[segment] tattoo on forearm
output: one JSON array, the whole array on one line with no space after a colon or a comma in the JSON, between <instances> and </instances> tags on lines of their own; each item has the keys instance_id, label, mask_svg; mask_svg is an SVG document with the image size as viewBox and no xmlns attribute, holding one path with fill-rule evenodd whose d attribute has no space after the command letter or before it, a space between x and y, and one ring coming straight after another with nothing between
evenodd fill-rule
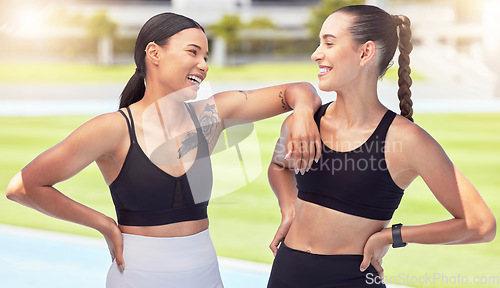
<instances>
[{"instance_id":1,"label":"tattoo on forearm","mask_svg":"<svg viewBox=\"0 0 500 288\"><path fill-rule=\"evenodd\" d=\"M289 110L287 108L287 103L286 105L285 99L283 95L283 91L280 91L279 94L279 98L281 99L282 107L285 111Z\"/></svg>"},{"instance_id":2,"label":"tattoo on forearm","mask_svg":"<svg viewBox=\"0 0 500 288\"><path fill-rule=\"evenodd\" d=\"M238 90L238 92L243 93L245 96L246 100L248 100L248 94L250 94L254 92L251 90L248 91Z\"/></svg>"},{"instance_id":3,"label":"tattoo on forearm","mask_svg":"<svg viewBox=\"0 0 500 288\"><path fill-rule=\"evenodd\" d=\"M217 111L215 104L207 104L204 109L200 116L200 123L203 134L207 140L210 146L213 142L217 140L217 131L219 127L220 121L221 123L220 117Z\"/></svg>"}]
</instances>

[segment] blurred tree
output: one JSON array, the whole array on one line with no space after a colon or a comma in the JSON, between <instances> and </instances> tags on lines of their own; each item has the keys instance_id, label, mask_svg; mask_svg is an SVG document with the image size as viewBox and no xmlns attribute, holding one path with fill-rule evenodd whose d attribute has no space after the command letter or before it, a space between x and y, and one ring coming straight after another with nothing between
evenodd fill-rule
<instances>
[{"instance_id":1,"label":"blurred tree","mask_svg":"<svg viewBox=\"0 0 500 288\"><path fill-rule=\"evenodd\" d=\"M103 37L114 37L115 35L118 24L110 19L107 14L106 10L99 10L87 20L87 24L86 26L89 38L97 39Z\"/></svg>"},{"instance_id":2,"label":"blurred tree","mask_svg":"<svg viewBox=\"0 0 500 288\"><path fill-rule=\"evenodd\" d=\"M242 52L245 54L253 54L257 53L266 54L271 54L274 49L274 42L267 37L262 37L264 34L269 33L273 36L273 33L280 33L277 31L275 31L276 27L275 23L268 17L255 17L249 22L244 24L246 30L242 30L255 36L249 38L245 36L245 40L240 43ZM255 35L259 35L256 39ZM249 34L244 34L247 36Z\"/></svg>"},{"instance_id":3,"label":"blurred tree","mask_svg":"<svg viewBox=\"0 0 500 288\"><path fill-rule=\"evenodd\" d=\"M208 27L211 33L217 37L223 38L225 40L229 43L236 42L238 39L238 30L243 27L243 23L238 15L224 15L220 21Z\"/></svg>"},{"instance_id":4,"label":"blurred tree","mask_svg":"<svg viewBox=\"0 0 500 288\"><path fill-rule=\"evenodd\" d=\"M307 26L311 37L316 38L318 35L323 23L328 16L333 12L338 9L344 6L353 5L365 4L365 0L322 0L320 4L313 6L309 20L307 23Z\"/></svg>"},{"instance_id":5,"label":"blurred tree","mask_svg":"<svg viewBox=\"0 0 500 288\"><path fill-rule=\"evenodd\" d=\"M211 59L215 66L222 66L226 65L227 59L227 55L228 51L234 51L238 46L238 30L243 27L243 23L238 15L224 15L218 22L209 26L208 27L209 32L214 36L213 39L212 55Z\"/></svg>"},{"instance_id":6,"label":"blurred tree","mask_svg":"<svg viewBox=\"0 0 500 288\"><path fill-rule=\"evenodd\" d=\"M97 40L98 50L98 63L101 65L111 65L113 61L113 38L115 37L118 24L110 19L107 14L106 10L99 10L87 20L86 26L87 34L89 38Z\"/></svg>"},{"instance_id":7,"label":"blurred tree","mask_svg":"<svg viewBox=\"0 0 500 288\"><path fill-rule=\"evenodd\" d=\"M249 29L274 29L277 27L276 26L272 20L270 18L266 17L254 17L249 23L244 26Z\"/></svg>"}]
</instances>

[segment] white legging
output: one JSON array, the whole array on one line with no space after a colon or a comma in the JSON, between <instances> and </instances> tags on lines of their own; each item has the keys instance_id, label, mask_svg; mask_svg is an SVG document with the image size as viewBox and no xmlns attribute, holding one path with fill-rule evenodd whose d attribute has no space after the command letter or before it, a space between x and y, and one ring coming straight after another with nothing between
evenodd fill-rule
<instances>
[{"instance_id":1,"label":"white legging","mask_svg":"<svg viewBox=\"0 0 500 288\"><path fill-rule=\"evenodd\" d=\"M208 229L199 233L184 237L169 237L165 238L155 237L148 237L123 233L125 270L122 274L114 261L108 272L106 284L107 288L215 288L223 288L216 255L209 233Z\"/></svg>"}]
</instances>

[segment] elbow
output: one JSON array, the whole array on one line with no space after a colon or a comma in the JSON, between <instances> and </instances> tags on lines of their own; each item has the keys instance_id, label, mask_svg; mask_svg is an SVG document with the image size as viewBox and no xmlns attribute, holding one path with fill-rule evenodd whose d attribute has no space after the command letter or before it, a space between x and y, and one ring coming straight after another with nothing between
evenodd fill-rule
<instances>
[{"instance_id":1,"label":"elbow","mask_svg":"<svg viewBox=\"0 0 500 288\"><path fill-rule=\"evenodd\" d=\"M283 167L274 162L271 162L268 168L268 179L269 179L273 178L276 171L284 169Z\"/></svg>"},{"instance_id":2,"label":"elbow","mask_svg":"<svg viewBox=\"0 0 500 288\"><path fill-rule=\"evenodd\" d=\"M311 89L315 91L316 91L314 87L311 83L303 81L304 82L299 82L295 83L295 86L300 87L306 89Z\"/></svg>"},{"instance_id":3,"label":"elbow","mask_svg":"<svg viewBox=\"0 0 500 288\"><path fill-rule=\"evenodd\" d=\"M497 226L495 217L492 214L491 217L484 222L482 226L478 231L478 235L482 241L480 242L489 242L493 241L496 235L496 228Z\"/></svg>"},{"instance_id":4,"label":"elbow","mask_svg":"<svg viewBox=\"0 0 500 288\"><path fill-rule=\"evenodd\" d=\"M6 198L13 201L20 202L22 198L24 198L26 195L22 178L22 172L18 172L12 179L9 183L7 187L6 194Z\"/></svg>"},{"instance_id":5,"label":"elbow","mask_svg":"<svg viewBox=\"0 0 500 288\"><path fill-rule=\"evenodd\" d=\"M307 82L298 82L297 85L299 89L310 91L312 93L314 100L315 107L317 105L319 109L319 106L321 106L322 102L322 101L317 92L315 88L311 83Z\"/></svg>"},{"instance_id":6,"label":"elbow","mask_svg":"<svg viewBox=\"0 0 500 288\"><path fill-rule=\"evenodd\" d=\"M298 82L293 84L286 89L285 93L289 95L296 95L296 97L304 98L304 95L308 95L308 99L311 99L308 101L312 101L312 102L308 104L315 108L315 110L319 108L320 105L321 107L322 101L317 92L314 86L308 82Z\"/></svg>"},{"instance_id":7,"label":"elbow","mask_svg":"<svg viewBox=\"0 0 500 288\"><path fill-rule=\"evenodd\" d=\"M279 186L280 180L283 176L283 174L282 174L284 170L289 170L279 163L271 162L271 163L268 168L268 180L271 187L274 192L275 187Z\"/></svg>"},{"instance_id":8,"label":"elbow","mask_svg":"<svg viewBox=\"0 0 500 288\"><path fill-rule=\"evenodd\" d=\"M484 243L493 241L496 235L496 219L490 211L489 215L485 215L479 218L475 225L472 225L469 230L471 234L470 238L472 243Z\"/></svg>"},{"instance_id":9,"label":"elbow","mask_svg":"<svg viewBox=\"0 0 500 288\"><path fill-rule=\"evenodd\" d=\"M300 81L302 82L294 82L289 84L291 84L287 90L288 91L290 89L312 89L310 88L314 89L314 86L308 82L304 81Z\"/></svg>"}]
</instances>

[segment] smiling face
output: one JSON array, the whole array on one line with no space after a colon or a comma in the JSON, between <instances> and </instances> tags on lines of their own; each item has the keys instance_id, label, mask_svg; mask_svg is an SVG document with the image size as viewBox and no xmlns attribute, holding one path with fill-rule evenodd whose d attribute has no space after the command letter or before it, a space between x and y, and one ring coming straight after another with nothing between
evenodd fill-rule
<instances>
[{"instance_id":1,"label":"smiling face","mask_svg":"<svg viewBox=\"0 0 500 288\"><path fill-rule=\"evenodd\" d=\"M318 75L319 81L319 88L323 91L339 91L354 84L359 76L361 69L360 57L361 53L360 46L355 44L348 29L352 22L353 16L340 12L336 12L328 17L323 24L322 28L319 35L320 40L320 44L310 58L317 63L320 70Z\"/></svg>"},{"instance_id":2,"label":"smiling face","mask_svg":"<svg viewBox=\"0 0 500 288\"><path fill-rule=\"evenodd\" d=\"M208 42L203 30L196 28L189 28L181 31L169 38L167 44L160 48L160 56L158 60L158 78L164 91L165 95L180 91L184 89L192 87L196 92L201 83L206 77L208 70L207 60L208 54Z\"/></svg>"}]
</instances>

